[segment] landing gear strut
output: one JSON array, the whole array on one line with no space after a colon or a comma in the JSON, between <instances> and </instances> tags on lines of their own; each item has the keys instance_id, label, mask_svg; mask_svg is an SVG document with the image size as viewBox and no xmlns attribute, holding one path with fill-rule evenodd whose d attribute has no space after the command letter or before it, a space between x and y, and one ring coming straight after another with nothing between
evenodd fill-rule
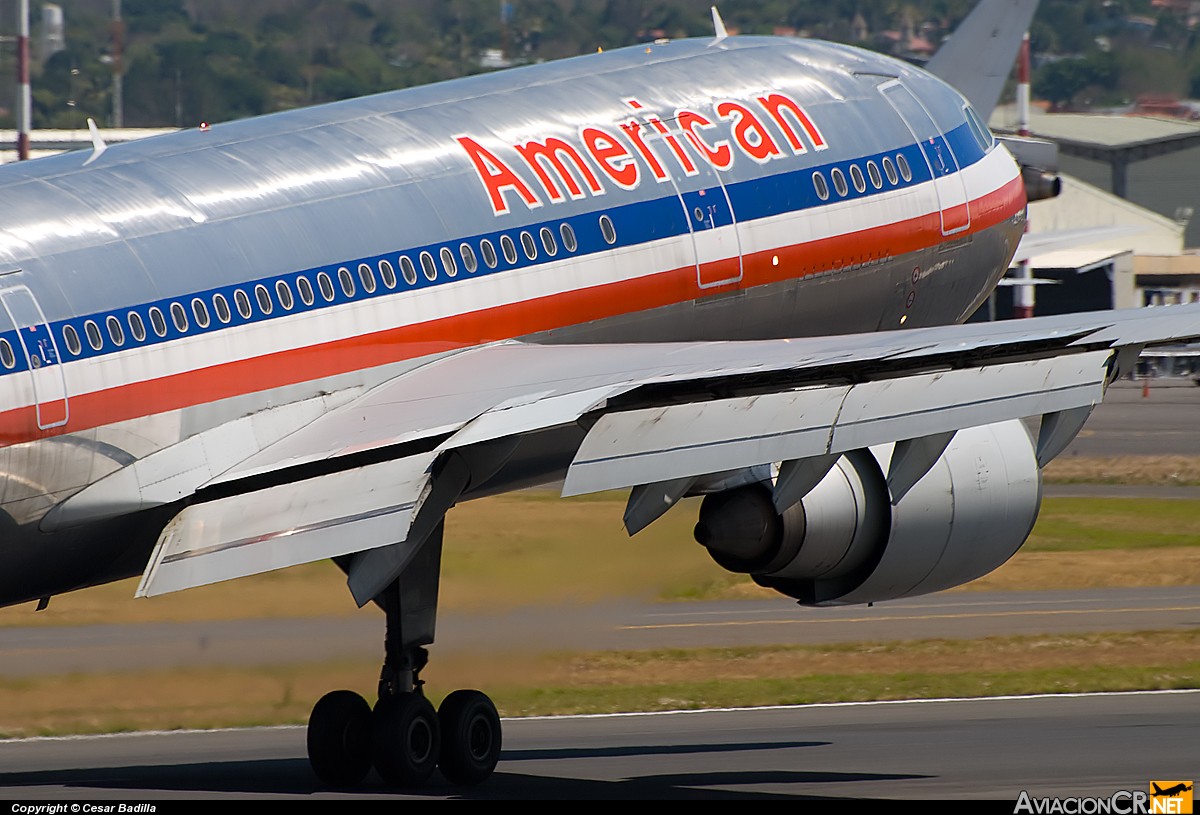
<instances>
[{"instance_id":1,"label":"landing gear strut","mask_svg":"<svg viewBox=\"0 0 1200 815\"><path fill-rule=\"evenodd\" d=\"M437 712L425 697L420 673L429 660L424 646L433 642L441 548L440 525L394 583L374 600L386 614L385 660L379 683L379 698L373 710L360 695L343 689L326 694L315 706L309 720L307 740L310 764L321 781L331 786L351 786L361 783L372 766L387 785L416 787L427 782L437 767L452 784L469 785L485 781L495 769L501 749L501 723L493 702L477 690L457 690L446 697Z\"/></svg>"}]
</instances>

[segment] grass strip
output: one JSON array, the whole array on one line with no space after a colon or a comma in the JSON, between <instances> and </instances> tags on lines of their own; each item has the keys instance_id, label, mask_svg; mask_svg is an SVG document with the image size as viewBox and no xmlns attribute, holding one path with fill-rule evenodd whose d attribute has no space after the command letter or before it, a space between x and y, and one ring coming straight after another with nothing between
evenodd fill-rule
<instances>
[{"instance_id":1,"label":"grass strip","mask_svg":"<svg viewBox=\"0 0 1200 815\"><path fill-rule=\"evenodd\" d=\"M549 491L525 491L467 503L449 514L440 599L442 609L468 610L594 602L618 596L682 600L778 596L743 577L723 571L691 537L698 501L689 498L631 541L620 526L626 496L613 492L564 501ZM1030 540L1004 568L967 587L972 590L1023 590L1200 584L1200 561L1191 550L1200 545L1200 501L1091 498L1048 498ZM33 613L34 603L0 610L0 626L75 625L351 615L358 612L345 586L345 577L330 562L319 562L146 600L132 600L136 579L55 597L46 611Z\"/></svg>"},{"instance_id":2,"label":"grass strip","mask_svg":"<svg viewBox=\"0 0 1200 815\"><path fill-rule=\"evenodd\" d=\"M1200 457L1161 455L1132 455L1108 457L1088 457L1067 455L1053 460L1045 469L1043 475L1045 482L1063 484L1109 484L1175 486L1200 486Z\"/></svg>"},{"instance_id":3,"label":"grass strip","mask_svg":"<svg viewBox=\"0 0 1200 815\"><path fill-rule=\"evenodd\" d=\"M918 698L1040 693L1192 688L1200 686L1200 630L871 643L582 653L510 654L477 662L460 657L435 658L426 672L431 699L455 687L483 687L493 696L503 715L514 716ZM0 681L0 734L4 737L304 723L315 700L332 688L352 688L372 700L378 665L363 660L312 664L36 677Z\"/></svg>"},{"instance_id":4,"label":"grass strip","mask_svg":"<svg viewBox=\"0 0 1200 815\"><path fill-rule=\"evenodd\" d=\"M1200 500L1149 500L1138 498L1048 498L1044 503L1033 533L1020 552L1047 552L1154 549L1172 547L1200 547Z\"/></svg>"}]
</instances>

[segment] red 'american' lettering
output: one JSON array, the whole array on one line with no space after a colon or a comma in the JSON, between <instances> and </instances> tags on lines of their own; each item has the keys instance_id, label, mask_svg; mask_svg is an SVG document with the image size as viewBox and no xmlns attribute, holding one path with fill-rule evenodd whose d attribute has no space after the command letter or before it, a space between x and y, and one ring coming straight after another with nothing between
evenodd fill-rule
<instances>
[{"instance_id":1,"label":"red 'american' lettering","mask_svg":"<svg viewBox=\"0 0 1200 815\"><path fill-rule=\"evenodd\" d=\"M511 145L497 145L491 150L469 135L456 136L484 188L494 215L508 214L516 203L532 210L545 204L605 194L607 182L627 191L637 188L645 178L658 183L668 181L672 172L688 176L698 174L700 162L722 171L732 169L739 154L759 164L795 155L828 149L826 139L805 108L783 92L758 94L752 101L726 99L715 101L711 115L680 107L667 122L634 98L624 100L632 115L613 126L591 125L580 129L575 143L560 136L527 139ZM718 138L727 129L730 138Z\"/></svg>"}]
</instances>

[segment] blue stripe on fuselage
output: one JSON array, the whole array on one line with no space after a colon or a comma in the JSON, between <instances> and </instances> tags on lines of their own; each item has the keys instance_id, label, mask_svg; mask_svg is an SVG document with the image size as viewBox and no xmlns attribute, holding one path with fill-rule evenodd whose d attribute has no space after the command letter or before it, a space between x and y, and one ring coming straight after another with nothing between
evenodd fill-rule
<instances>
[{"instance_id":1,"label":"blue stripe on fuselage","mask_svg":"<svg viewBox=\"0 0 1200 815\"><path fill-rule=\"evenodd\" d=\"M62 362L92 359L127 350L378 297L452 283L460 279L500 273L685 235L690 227L674 194L586 213L424 245L273 276L53 322L52 327ZM901 148L728 184L726 188L738 223L811 209L846 200L857 200L920 184L931 177L919 145L911 144ZM860 193L851 182L850 166L857 164L866 177L867 160L881 166L883 157L895 158L903 154L911 171L910 181L901 177L893 185L884 174L882 188L876 189L869 179ZM965 122L935 142L950 147L961 169L980 161L986 153ZM0 366L0 376L30 369L14 330L0 335L15 350L13 367ZM306 276L317 292L313 304L304 304L296 290L296 279ZM121 321L125 342L117 347L104 326L110 315ZM216 318L213 297L222 294L231 306L231 320L226 324ZM132 338L128 313L137 311L147 329L144 341ZM390 289L381 284L379 262L388 261L396 272L397 286ZM476 273L466 272L460 250L462 243L471 245L479 264ZM561 243L559 228L565 222L573 229L579 246L569 253ZM371 266L377 285L373 292L364 292L358 270L361 263ZM454 277L446 277L439 255L444 247L453 252L458 271ZM160 336L152 329L149 311L156 306L166 316L167 332ZM276 294L276 283L285 280L292 292L293 308L283 309ZM401 274L399 257L408 255L417 271L416 283L407 283ZM195 323L192 300L204 300L210 322L203 329ZM419 257L427 251L436 263L437 279L430 281L422 272ZM252 304L250 317L243 317L235 307L235 292L240 289L248 295ZM102 347L96 350L88 343L85 325L91 320L101 329ZM270 314L264 314L257 304L254 289L265 285L273 306ZM170 309L175 302L185 307L187 328L181 331L172 323ZM485 239L496 248L498 262L495 268L485 266L480 246ZM615 225L616 241L610 245L604 238L598 219L606 214ZM847 194L838 195L829 176L834 167L840 169L847 180ZM547 256L539 234L543 227L550 229L558 248L555 255ZM334 297L328 301L320 294L318 275L329 274L334 284ZM354 293L347 297L338 280L338 270L346 267L353 277ZM81 340L81 350L72 353L64 339L63 329L71 325ZM818 196L812 179L816 172L823 173L830 192L826 200ZM528 232L535 240L536 257L528 258L521 244L521 232ZM508 236L516 247L516 262L509 262L501 249L501 237Z\"/></svg>"}]
</instances>

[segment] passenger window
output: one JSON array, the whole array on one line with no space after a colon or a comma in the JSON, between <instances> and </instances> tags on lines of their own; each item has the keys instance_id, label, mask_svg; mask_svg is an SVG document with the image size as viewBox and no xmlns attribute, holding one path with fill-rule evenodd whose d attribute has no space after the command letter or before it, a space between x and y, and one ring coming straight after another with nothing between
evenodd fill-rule
<instances>
[{"instance_id":1,"label":"passenger window","mask_svg":"<svg viewBox=\"0 0 1200 815\"><path fill-rule=\"evenodd\" d=\"M360 282L364 291L369 294L374 292L376 288L376 282L372 268L367 264L359 264L358 270Z\"/></svg>"},{"instance_id":2,"label":"passenger window","mask_svg":"<svg viewBox=\"0 0 1200 815\"><path fill-rule=\"evenodd\" d=\"M209 325L210 321L209 315L206 304L200 298L196 298L191 302L194 319L199 328L205 328Z\"/></svg>"},{"instance_id":3,"label":"passenger window","mask_svg":"<svg viewBox=\"0 0 1200 815\"><path fill-rule=\"evenodd\" d=\"M571 253L575 252L578 246L576 236L572 226L565 222L560 225L559 230L563 245L566 250Z\"/></svg>"},{"instance_id":4,"label":"passenger window","mask_svg":"<svg viewBox=\"0 0 1200 815\"><path fill-rule=\"evenodd\" d=\"M0 338L0 361L6 369L11 369L15 367L16 361L13 349L8 339L4 338Z\"/></svg>"},{"instance_id":5,"label":"passenger window","mask_svg":"<svg viewBox=\"0 0 1200 815\"><path fill-rule=\"evenodd\" d=\"M517 261L517 254L514 242L509 235L503 235L500 240L502 250L505 258L509 264L515 264Z\"/></svg>"},{"instance_id":6,"label":"passenger window","mask_svg":"<svg viewBox=\"0 0 1200 815\"><path fill-rule=\"evenodd\" d=\"M388 260L379 260L378 267L381 278L385 287L390 290L396 288L397 280L394 268Z\"/></svg>"},{"instance_id":7,"label":"passenger window","mask_svg":"<svg viewBox=\"0 0 1200 815\"><path fill-rule=\"evenodd\" d=\"M856 163L850 166L850 170L852 181L856 190L860 193L864 192L866 188L866 183L862 171Z\"/></svg>"},{"instance_id":8,"label":"passenger window","mask_svg":"<svg viewBox=\"0 0 1200 815\"><path fill-rule=\"evenodd\" d=\"M237 289L234 294L235 304L240 315L244 319L249 319L252 314L252 309L249 297L244 290Z\"/></svg>"},{"instance_id":9,"label":"passenger window","mask_svg":"<svg viewBox=\"0 0 1200 815\"><path fill-rule=\"evenodd\" d=\"M470 245L466 243L462 243L459 248L461 257L465 268L470 273L476 272L478 265L477 259L474 251Z\"/></svg>"},{"instance_id":10,"label":"passenger window","mask_svg":"<svg viewBox=\"0 0 1200 815\"><path fill-rule=\"evenodd\" d=\"M188 322L185 309L179 302L173 302L170 307L173 322L178 331L182 332L186 332L188 328Z\"/></svg>"},{"instance_id":11,"label":"passenger window","mask_svg":"<svg viewBox=\"0 0 1200 815\"><path fill-rule=\"evenodd\" d=\"M817 196L823 201L829 199L829 189L823 174L818 171L813 173L812 179Z\"/></svg>"},{"instance_id":12,"label":"passenger window","mask_svg":"<svg viewBox=\"0 0 1200 815\"><path fill-rule=\"evenodd\" d=\"M302 301L307 306L312 306L315 300L315 295L310 281L304 276L299 276L296 281L297 290Z\"/></svg>"},{"instance_id":13,"label":"passenger window","mask_svg":"<svg viewBox=\"0 0 1200 815\"><path fill-rule=\"evenodd\" d=\"M276 295L281 307L285 310L291 310L294 304L293 296L290 288L284 280L279 280L276 284Z\"/></svg>"},{"instance_id":14,"label":"passenger window","mask_svg":"<svg viewBox=\"0 0 1200 815\"><path fill-rule=\"evenodd\" d=\"M81 343L76 329L70 325L66 325L63 329L63 334L66 345L70 353L77 356L81 350Z\"/></svg>"},{"instance_id":15,"label":"passenger window","mask_svg":"<svg viewBox=\"0 0 1200 815\"><path fill-rule=\"evenodd\" d=\"M437 273L434 261L431 254L424 250L420 255L420 260L424 276L431 282L437 279Z\"/></svg>"},{"instance_id":16,"label":"passenger window","mask_svg":"<svg viewBox=\"0 0 1200 815\"><path fill-rule=\"evenodd\" d=\"M881 189L883 185L882 177L879 169L874 161L867 161L867 171L870 178L871 182L875 189Z\"/></svg>"},{"instance_id":17,"label":"passenger window","mask_svg":"<svg viewBox=\"0 0 1200 815\"><path fill-rule=\"evenodd\" d=\"M600 217L600 224L604 240L610 245L615 244L617 238L614 225L610 217L607 214Z\"/></svg>"},{"instance_id":18,"label":"passenger window","mask_svg":"<svg viewBox=\"0 0 1200 815\"><path fill-rule=\"evenodd\" d=\"M100 350L103 344L100 330L97 324L92 320L85 321L85 333L88 339L89 345L95 350Z\"/></svg>"},{"instance_id":19,"label":"passenger window","mask_svg":"<svg viewBox=\"0 0 1200 815\"><path fill-rule=\"evenodd\" d=\"M223 294L218 293L213 296L213 303L214 309L218 318L221 322L226 324L230 322L232 316L229 304L226 298Z\"/></svg>"},{"instance_id":20,"label":"passenger window","mask_svg":"<svg viewBox=\"0 0 1200 815\"><path fill-rule=\"evenodd\" d=\"M912 173L906 158L903 154L898 154L896 158L897 163L901 175L906 182L911 181L912 177Z\"/></svg>"},{"instance_id":21,"label":"passenger window","mask_svg":"<svg viewBox=\"0 0 1200 815\"><path fill-rule=\"evenodd\" d=\"M898 184L898 176L893 163L889 157L885 157L882 161L884 172L890 184L894 185Z\"/></svg>"},{"instance_id":22,"label":"passenger window","mask_svg":"<svg viewBox=\"0 0 1200 815\"><path fill-rule=\"evenodd\" d=\"M482 239L480 245L481 251L485 264L490 268L494 269L498 264L498 258L494 247L489 239Z\"/></svg>"},{"instance_id":23,"label":"passenger window","mask_svg":"<svg viewBox=\"0 0 1200 815\"><path fill-rule=\"evenodd\" d=\"M843 172L838 168L834 168L831 172L831 176L835 188L839 196L844 197L848 194L848 187Z\"/></svg>"},{"instance_id":24,"label":"passenger window","mask_svg":"<svg viewBox=\"0 0 1200 815\"><path fill-rule=\"evenodd\" d=\"M448 277L454 277L457 273L457 268L453 252L448 247L443 247L440 251L440 256L443 268Z\"/></svg>"},{"instance_id":25,"label":"passenger window","mask_svg":"<svg viewBox=\"0 0 1200 815\"><path fill-rule=\"evenodd\" d=\"M346 297L353 297L355 293L355 289L353 277L347 268L342 267L338 271L338 276L342 291Z\"/></svg>"},{"instance_id":26,"label":"passenger window","mask_svg":"<svg viewBox=\"0 0 1200 815\"><path fill-rule=\"evenodd\" d=\"M167 326L164 314L159 307L150 307L149 314L152 328L157 336L164 337L167 332Z\"/></svg>"},{"instance_id":27,"label":"passenger window","mask_svg":"<svg viewBox=\"0 0 1200 815\"><path fill-rule=\"evenodd\" d=\"M552 257L557 254L558 248L553 234L550 229L543 227L539 232L543 248L547 255Z\"/></svg>"},{"instance_id":28,"label":"passenger window","mask_svg":"<svg viewBox=\"0 0 1200 815\"><path fill-rule=\"evenodd\" d=\"M115 346L119 347L124 344L124 334L121 322L114 316L110 316L106 318L106 326L111 340Z\"/></svg>"},{"instance_id":29,"label":"passenger window","mask_svg":"<svg viewBox=\"0 0 1200 815\"><path fill-rule=\"evenodd\" d=\"M270 298L270 293L264 285L260 284L255 286L255 297L259 307L260 311L263 315L270 315L273 309L273 304Z\"/></svg>"},{"instance_id":30,"label":"passenger window","mask_svg":"<svg viewBox=\"0 0 1200 815\"><path fill-rule=\"evenodd\" d=\"M521 231L520 238L525 256L530 260L536 259L537 255L536 243L532 235L526 231Z\"/></svg>"},{"instance_id":31,"label":"passenger window","mask_svg":"<svg viewBox=\"0 0 1200 815\"><path fill-rule=\"evenodd\" d=\"M145 326L141 316L136 312L129 312L127 318L131 334L137 343L145 340L146 336Z\"/></svg>"},{"instance_id":32,"label":"passenger window","mask_svg":"<svg viewBox=\"0 0 1200 815\"><path fill-rule=\"evenodd\" d=\"M328 302L332 302L335 297L335 292L331 277L327 272L322 272L318 274L318 285L323 298Z\"/></svg>"},{"instance_id":33,"label":"passenger window","mask_svg":"<svg viewBox=\"0 0 1200 815\"><path fill-rule=\"evenodd\" d=\"M417 276L414 264L408 256L402 256L400 259L400 265L403 278L410 285L414 285L417 281Z\"/></svg>"}]
</instances>

